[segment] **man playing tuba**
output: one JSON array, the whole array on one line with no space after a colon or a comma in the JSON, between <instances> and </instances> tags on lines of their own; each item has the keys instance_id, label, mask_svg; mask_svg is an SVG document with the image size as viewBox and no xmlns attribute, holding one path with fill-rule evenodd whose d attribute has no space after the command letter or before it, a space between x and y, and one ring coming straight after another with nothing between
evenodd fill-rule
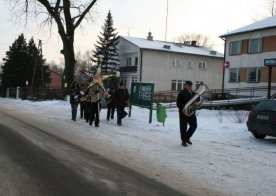
<instances>
[{"instance_id":1,"label":"man playing tuba","mask_svg":"<svg viewBox=\"0 0 276 196\"><path fill-rule=\"evenodd\" d=\"M183 113L183 109L188 101L194 97L195 93L195 92L192 91L192 85L193 85L191 81L186 81L185 86L185 88L179 92L177 99L177 106L179 110L180 131L180 133L182 142L182 146L189 146L186 144L190 144L191 146L192 142L191 143L190 139L194 133L197 127L197 119L195 113L194 113L190 116L188 116ZM187 129L188 127L189 124L189 129Z\"/></svg>"}]
</instances>

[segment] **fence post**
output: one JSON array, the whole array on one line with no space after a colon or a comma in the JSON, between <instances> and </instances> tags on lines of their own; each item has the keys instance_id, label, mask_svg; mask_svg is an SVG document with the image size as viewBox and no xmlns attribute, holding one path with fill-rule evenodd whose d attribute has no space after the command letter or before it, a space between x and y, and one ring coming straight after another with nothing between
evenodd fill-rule
<instances>
[{"instance_id":1,"label":"fence post","mask_svg":"<svg viewBox=\"0 0 276 196\"><path fill-rule=\"evenodd\" d=\"M20 87L17 87L16 90L16 99L20 98L19 97Z\"/></svg>"},{"instance_id":2,"label":"fence post","mask_svg":"<svg viewBox=\"0 0 276 196\"><path fill-rule=\"evenodd\" d=\"M9 90L11 89L7 88L6 91L6 97L9 98Z\"/></svg>"}]
</instances>

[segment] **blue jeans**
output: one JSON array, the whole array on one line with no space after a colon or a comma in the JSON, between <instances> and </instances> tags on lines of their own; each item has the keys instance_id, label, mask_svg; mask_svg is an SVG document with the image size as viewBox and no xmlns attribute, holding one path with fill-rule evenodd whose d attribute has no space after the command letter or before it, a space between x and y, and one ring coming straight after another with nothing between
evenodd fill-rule
<instances>
[{"instance_id":1,"label":"blue jeans","mask_svg":"<svg viewBox=\"0 0 276 196\"><path fill-rule=\"evenodd\" d=\"M75 103L71 103L72 116L72 120L76 120L77 113L78 103L77 102Z\"/></svg>"}]
</instances>

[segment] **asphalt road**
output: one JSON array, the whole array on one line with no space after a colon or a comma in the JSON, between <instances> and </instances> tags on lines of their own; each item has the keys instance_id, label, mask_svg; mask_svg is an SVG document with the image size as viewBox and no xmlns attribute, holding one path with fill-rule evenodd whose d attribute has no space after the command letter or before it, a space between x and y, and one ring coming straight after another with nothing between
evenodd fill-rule
<instances>
[{"instance_id":1,"label":"asphalt road","mask_svg":"<svg viewBox=\"0 0 276 196\"><path fill-rule=\"evenodd\" d=\"M6 111L0 111L0 196L49 195L119 195L148 195L152 196L157 195L168 195L172 196L185 195L172 189L167 186L111 161L96 154L83 149L51 134L44 130L43 127L35 125L30 121L26 122L19 114L14 115L13 113Z\"/></svg>"}]
</instances>

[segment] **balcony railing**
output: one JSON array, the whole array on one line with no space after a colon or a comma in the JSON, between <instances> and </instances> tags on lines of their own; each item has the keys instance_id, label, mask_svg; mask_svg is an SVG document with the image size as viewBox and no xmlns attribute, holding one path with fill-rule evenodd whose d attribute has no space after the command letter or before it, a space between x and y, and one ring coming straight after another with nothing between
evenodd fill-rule
<instances>
[{"instance_id":1,"label":"balcony railing","mask_svg":"<svg viewBox=\"0 0 276 196\"><path fill-rule=\"evenodd\" d=\"M123 66L125 67L120 67L120 72L137 72L137 66Z\"/></svg>"}]
</instances>

